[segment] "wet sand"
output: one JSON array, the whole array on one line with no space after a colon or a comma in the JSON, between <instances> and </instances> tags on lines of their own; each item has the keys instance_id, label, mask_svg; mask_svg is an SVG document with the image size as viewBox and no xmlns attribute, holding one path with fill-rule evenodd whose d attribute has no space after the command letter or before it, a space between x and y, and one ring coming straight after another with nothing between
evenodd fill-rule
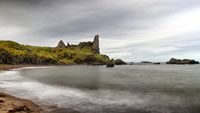
<instances>
[{"instance_id":1,"label":"wet sand","mask_svg":"<svg viewBox=\"0 0 200 113\"><path fill-rule=\"evenodd\" d=\"M42 109L42 108L31 101L23 99L18 98L4 93L0 92L0 113L41 113ZM0 70L8 70L18 68L26 67L30 67L32 65L0 65Z\"/></svg>"},{"instance_id":2,"label":"wet sand","mask_svg":"<svg viewBox=\"0 0 200 113\"><path fill-rule=\"evenodd\" d=\"M37 105L34 103L28 100L22 99L12 96L8 95L9 94L1 93L0 91L0 113L40 113L42 112L42 108Z\"/></svg>"},{"instance_id":3,"label":"wet sand","mask_svg":"<svg viewBox=\"0 0 200 113\"><path fill-rule=\"evenodd\" d=\"M0 64L0 70L9 70L19 68L26 67L30 67L34 65L9 65L5 64L4 66L4 64Z\"/></svg>"}]
</instances>

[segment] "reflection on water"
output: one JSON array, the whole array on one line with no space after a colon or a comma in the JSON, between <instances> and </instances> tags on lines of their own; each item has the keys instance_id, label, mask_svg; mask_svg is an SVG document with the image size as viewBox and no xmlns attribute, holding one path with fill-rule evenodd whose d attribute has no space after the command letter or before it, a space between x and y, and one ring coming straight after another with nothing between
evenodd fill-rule
<instances>
[{"instance_id":1,"label":"reflection on water","mask_svg":"<svg viewBox=\"0 0 200 113\"><path fill-rule=\"evenodd\" d=\"M64 66L40 68L26 68L22 70L5 71L0 73L0 88L5 89L7 93L33 100L37 103L49 109L48 112L55 113L64 113L68 112L77 113L200 113L200 65L134 65L132 66L118 66L114 68L106 68L102 66Z\"/></svg>"}]
</instances>

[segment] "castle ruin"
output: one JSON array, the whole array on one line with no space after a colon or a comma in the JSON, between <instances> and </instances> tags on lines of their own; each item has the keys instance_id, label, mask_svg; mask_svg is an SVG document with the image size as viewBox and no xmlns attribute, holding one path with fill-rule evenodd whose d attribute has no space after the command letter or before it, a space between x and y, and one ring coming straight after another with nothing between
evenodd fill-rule
<instances>
[{"instance_id":1,"label":"castle ruin","mask_svg":"<svg viewBox=\"0 0 200 113\"><path fill-rule=\"evenodd\" d=\"M65 44L61 39L56 47L57 48L65 48L67 46Z\"/></svg>"},{"instance_id":2,"label":"castle ruin","mask_svg":"<svg viewBox=\"0 0 200 113\"><path fill-rule=\"evenodd\" d=\"M99 42L99 35L97 35L94 37L93 46L92 47L95 52L99 54L100 53Z\"/></svg>"},{"instance_id":3,"label":"castle ruin","mask_svg":"<svg viewBox=\"0 0 200 113\"><path fill-rule=\"evenodd\" d=\"M93 42L87 42L82 42L78 45L70 45L68 42L66 47L65 43L61 40L61 42L60 40L57 46L55 47L58 48L65 48L75 46L79 46L81 44L82 45L84 43L84 44L84 45L88 45L86 46L90 45L92 49L94 52L94 53L99 54L100 54L99 40L99 35L96 35L94 38ZM87 43L89 44L86 44L85 43Z\"/></svg>"}]
</instances>

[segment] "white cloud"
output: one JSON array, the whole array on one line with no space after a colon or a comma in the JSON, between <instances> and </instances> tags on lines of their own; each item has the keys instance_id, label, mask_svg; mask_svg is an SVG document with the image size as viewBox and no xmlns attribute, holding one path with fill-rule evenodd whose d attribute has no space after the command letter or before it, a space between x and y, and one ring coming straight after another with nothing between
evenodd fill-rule
<instances>
[{"instance_id":1,"label":"white cloud","mask_svg":"<svg viewBox=\"0 0 200 113\"><path fill-rule=\"evenodd\" d=\"M199 8L194 8L186 11L180 12L177 13L165 18L162 20L160 22L155 28L149 31L151 33L147 34L153 38L154 37L159 39L160 38L172 38L176 36L178 36L192 32L196 32L200 30L200 22L199 24L200 16L200 8L198 7Z\"/></svg>"},{"instance_id":2,"label":"white cloud","mask_svg":"<svg viewBox=\"0 0 200 113\"><path fill-rule=\"evenodd\" d=\"M184 56L187 58L193 58L200 59L196 56L200 55L200 53L198 52L194 54L192 49L192 47L190 51L185 51L185 54L183 55L182 49L186 49L188 44L190 44L190 46L190 47L194 46L195 48L194 43L194 42L200 39L200 37L192 36L192 34L197 33L200 31L200 8L196 7L191 9L185 11L181 11L174 14L170 15L169 16L160 18L157 25L156 25L151 28L138 32L137 33L139 34L132 34L132 36L129 32L129 36L125 37L122 37L121 40L109 41L103 41L107 44L103 45L112 50L106 51L104 51L108 54L110 53L108 52L113 52L118 48L124 48L123 51L123 55L125 59L129 56L129 60L131 59L135 60L139 60L139 61L143 59L155 60L155 58L148 57L150 56L148 55L153 56L163 54L163 55L167 54L171 54L171 56L167 55L169 58L174 56L178 56L182 58ZM130 59L130 53L133 53L136 52L142 57L137 56L137 54L133 54ZM160 56L159 60L163 60L164 57ZM130 51L132 47L133 49L134 47L133 51ZM192 43L193 45L192 45L189 43Z\"/></svg>"},{"instance_id":3,"label":"white cloud","mask_svg":"<svg viewBox=\"0 0 200 113\"><path fill-rule=\"evenodd\" d=\"M21 33L25 31L22 29L22 28L14 26L1 26L0 29L0 38L4 38L4 39L8 37L13 37L20 34Z\"/></svg>"}]
</instances>

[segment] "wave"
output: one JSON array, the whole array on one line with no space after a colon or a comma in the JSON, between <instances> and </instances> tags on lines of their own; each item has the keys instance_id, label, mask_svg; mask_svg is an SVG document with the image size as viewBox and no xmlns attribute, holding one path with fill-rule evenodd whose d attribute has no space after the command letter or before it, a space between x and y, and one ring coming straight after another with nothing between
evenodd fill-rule
<instances>
[{"instance_id":1,"label":"wave","mask_svg":"<svg viewBox=\"0 0 200 113\"><path fill-rule=\"evenodd\" d=\"M18 97L22 97L26 99L30 99L37 103L41 105L48 106L56 106L56 109L67 108L72 108L78 111L86 112L87 111L91 111L96 112L94 111L99 111L105 107L107 106L112 107L123 106L124 108L130 106L136 106L136 104L142 104L146 103L140 98L136 95L134 95L129 92L118 91L114 92L110 90L82 90L74 88L57 86L48 85L46 84L40 83L36 81L26 81L22 82L16 81L4 81L4 83L0 85L0 88L2 88L8 93ZM17 73L11 72L8 74L15 74Z\"/></svg>"},{"instance_id":2,"label":"wave","mask_svg":"<svg viewBox=\"0 0 200 113\"><path fill-rule=\"evenodd\" d=\"M48 68L52 67L52 68L56 66L41 66L33 67L35 66L31 67L23 67L14 69L10 69L15 71L16 69L17 71L22 70L35 69L39 69Z\"/></svg>"},{"instance_id":3,"label":"wave","mask_svg":"<svg viewBox=\"0 0 200 113\"><path fill-rule=\"evenodd\" d=\"M166 105L168 100L173 98L166 96L158 94L153 94L143 95L135 93L135 94L132 93L128 91L110 90L82 90L74 88L67 87L55 86L45 84L34 81L29 81L19 82L14 81L10 82L4 82L4 84L1 84L0 87L1 88L5 89L6 92L15 96L19 97L23 97L23 98L32 100L40 105L47 106L45 107L52 108L50 107L55 106L53 110L57 110L65 108L72 108L83 113L88 113L99 112L106 109L109 109L109 111L103 113L113 113L111 112L120 113L125 113L123 112L124 110L131 111L138 110L149 111L148 109L149 105L153 105L158 107ZM156 100L158 97L162 99L164 100ZM176 104L179 103L178 100ZM144 113L148 113L146 112L141 112Z\"/></svg>"},{"instance_id":4,"label":"wave","mask_svg":"<svg viewBox=\"0 0 200 113\"><path fill-rule=\"evenodd\" d=\"M0 78L1 81L7 81L16 80L20 80L24 77L21 76L21 72L19 71L2 71L0 72L0 76L1 80Z\"/></svg>"}]
</instances>

